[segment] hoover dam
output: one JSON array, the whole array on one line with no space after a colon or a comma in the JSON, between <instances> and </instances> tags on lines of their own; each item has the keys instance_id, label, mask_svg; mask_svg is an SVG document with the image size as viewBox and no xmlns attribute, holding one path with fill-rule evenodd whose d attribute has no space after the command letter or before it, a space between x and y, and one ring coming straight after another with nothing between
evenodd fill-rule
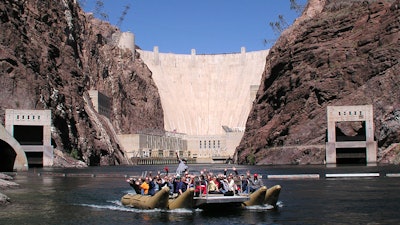
<instances>
[{"instance_id":1,"label":"hoover dam","mask_svg":"<svg viewBox=\"0 0 400 225\"><path fill-rule=\"evenodd\" d=\"M232 157L235 149L243 135L247 118L259 87L261 77L264 70L266 57L269 50L247 52L243 46L238 53L202 55L197 55L195 49L191 49L191 54L160 53L157 45L152 52L136 49L140 54L142 59L152 72L152 76L158 88L164 113L165 130L174 133L183 134L183 139L187 140L187 148L195 158L208 158L222 156Z\"/></svg>"}]
</instances>

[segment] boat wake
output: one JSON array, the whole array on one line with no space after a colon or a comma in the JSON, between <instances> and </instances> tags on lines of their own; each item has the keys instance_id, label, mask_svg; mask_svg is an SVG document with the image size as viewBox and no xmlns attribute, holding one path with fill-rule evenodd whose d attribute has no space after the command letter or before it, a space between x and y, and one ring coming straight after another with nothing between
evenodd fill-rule
<instances>
[{"instance_id":1,"label":"boat wake","mask_svg":"<svg viewBox=\"0 0 400 225\"><path fill-rule=\"evenodd\" d=\"M97 209L102 209L116 211L136 212L159 212L162 210L158 209L144 210L134 208L130 208L126 207L121 204L100 205L93 204L78 204L81 206L89 207Z\"/></svg>"},{"instance_id":2,"label":"boat wake","mask_svg":"<svg viewBox=\"0 0 400 225\"><path fill-rule=\"evenodd\" d=\"M250 206L246 206L245 209L250 210L264 211L265 210L272 210L276 209L281 208L283 207L283 203L280 201L278 201L276 205L276 207L275 207L272 205L267 204L263 205L256 205Z\"/></svg>"},{"instance_id":3,"label":"boat wake","mask_svg":"<svg viewBox=\"0 0 400 225\"><path fill-rule=\"evenodd\" d=\"M181 209L183 208L171 210L161 209L154 208L156 209L140 209L128 207L122 205L121 201L115 200L113 201L108 201L109 204L104 205L90 204L79 204L80 206L89 207L96 209L102 209L116 211L134 212L141 213L145 212L148 213L152 213L152 212L156 213L160 212L179 213L192 213L198 210L186 209Z\"/></svg>"},{"instance_id":4,"label":"boat wake","mask_svg":"<svg viewBox=\"0 0 400 225\"><path fill-rule=\"evenodd\" d=\"M96 209L100 209L116 211L132 212L143 213L143 212L150 213L166 212L171 213L181 214L194 213L200 211L204 211L201 209L186 209L180 208L171 210L163 209L140 209L128 207L122 205L121 201L115 200L107 202L111 204L108 204L104 205L90 204L78 204L81 206L88 207ZM266 204L264 205L246 206L245 209L250 210L260 211L271 210L278 208L282 208L284 204L280 201L277 202L277 207L275 208L271 205Z\"/></svg>"}]
</instances>

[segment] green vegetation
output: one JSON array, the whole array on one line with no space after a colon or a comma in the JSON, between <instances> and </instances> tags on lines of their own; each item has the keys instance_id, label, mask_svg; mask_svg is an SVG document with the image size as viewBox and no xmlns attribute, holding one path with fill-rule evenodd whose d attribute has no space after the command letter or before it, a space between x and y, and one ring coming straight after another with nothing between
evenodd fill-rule
<instances>
[{"instance_id":1,"label":"green vegetation","mask_svg":"<svg viewBox=\"0 0 400 225\"><path fill-rule=\"evenodd\" d=\"M273 31L276 36L279 36L284 30L288 28L289 25L285 19L283 15L278 15L278 21L272 22L269 23L269 24Z\"/></svg>"},{"instance_id":2,"label":"green vegetation","mask_svg":"<svg viewBox=\"0 0 400 225\"><path fill-rule=\"evenodd\" d=\"M255 165L256 163L256 158L254 154L252 153L250 154L246 157L246 159L248 164L251 165Z\"/></svg>"},{"instance_id":3,"label":"green vegetation","mask_svg":"<svg viewBox=\"0 0 400 225\"><path fill-rule=\"evenodd\" d=\"M279 14L281 15L278 15L278 20L276 21L269 22L269 25L274 33L274 34L277 38L283 31L289 27L289 25L286 20L284 16L284 15ZM302 12L304 10L305 6L297 3L297 0L290 0L290 10L294 10L297 14L299 16ZM272 43L276 41L276 39L265 39L263 44L267 44Z\"/></svg>"},{"instance_id":4,"label":"green vegetation","mask_svg":"<svg viewBox=\"0 0 400 225\"><path fill-rule=\"evenodd\" d=\"M102 20L108 21L109 20L109 16L108 15L104 10L104 2L101 0L96 0L93 12L94 16ZM128 4L124 6L124 9L120 16L118 21L116 25L118 27L120 27L126 16L130 8L130 4L128 2ZM78 4L83 8L84 8L87 2L87 0L77 0Z\"/></svg>"},{"instance_id":5,"label":"green vegetation","mask_svg":"<svg viewBox=\"0 0 400 225\"><path fill-rule=\"evenodd\" d=\"M298 4L296 0L290 0L290 9L295 11L296 13L300 15L304 9L305 7L304 5Z\"/></svg>"},{"instance_id":6,"label":"green vegetation","mask_svg":"<svg viewBox=\"0 0 400 225\"><path fill-rule=\"evenodd\" d=\"M103 20L108 20L109 18L108 14L103 11L104 5L103 1L99 0L96 0L94 14L96 16Z\"/></svg>"},{"instance_id":7,"label":"green vegetation","mask_svg":"<svg viewBox=\"0 0 400 225\"><path fill-rule=\"evenodd\" d=\"M118 26L116 27L120 27L124 19L130 8L130 4L128 4L124 6L124 9L116 25Z\"/></svg>"},{"instance_id":8,"label":"green vegetation","mask_svg":"<svg viewBox=\"0 0 400 225\"><path fill-rule=\"evenodd\" d=\"M75 159L80 160L81 158L78 150L76 149L72 149L70 153L70 156L74 158Z\"/></svg>"}]
</instances>

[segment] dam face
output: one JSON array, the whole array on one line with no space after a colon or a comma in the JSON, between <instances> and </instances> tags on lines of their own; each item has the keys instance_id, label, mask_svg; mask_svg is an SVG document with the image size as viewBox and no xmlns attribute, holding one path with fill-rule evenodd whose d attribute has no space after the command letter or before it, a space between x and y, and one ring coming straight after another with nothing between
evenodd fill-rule
<instances>
[{"instance_id":1,"label":"dam face","mask_svg":"<svg viewBox=\"0 0 400 225\"><path fill-rule=\"evenodd\" d=\"M164 113L164 122L166 131L179 133L184 135L184 139L187 140L188 156L196 158L220 158L232 157L235 149L239 143L244 131L245 125L264 70L266 57L270 50L265 50L246 53L243 47L240 53L208 55L196 55L194 48L190 55L166 53L159 53L156 46L153 52L149 51L137 50L146 64L152 72L152 76L158 88Z\"/></svg>"}]
</instances>

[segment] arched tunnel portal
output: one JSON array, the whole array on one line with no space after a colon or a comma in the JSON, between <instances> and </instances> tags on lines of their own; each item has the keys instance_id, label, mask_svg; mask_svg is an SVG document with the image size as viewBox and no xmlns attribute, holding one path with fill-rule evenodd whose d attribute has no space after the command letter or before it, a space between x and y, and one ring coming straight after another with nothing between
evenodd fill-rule
<instances>
[{"instance_id":1,"label":"arched tunnel portal","mask_svg":"<svg viewBox=\"0 0 400 225\"><path fill-rule=\"evenodd\" d=\"M0 125L0 172L24 171L28 170L28 163L26 155L19 143L8 133L2 125Z\"/></svg>"},{"instance_id":2,"label":"arched tunnel portal","mask_svg":"<svg viewBox=\"0 0 400 225\"><path fill-rule=\"evenodd\" d=\"M17 155L13 148L7 143L2 140L0 140L0 172L6 172L13 171L15 159L16 159L16 155Z\"/></svg>"}]
</instances>

